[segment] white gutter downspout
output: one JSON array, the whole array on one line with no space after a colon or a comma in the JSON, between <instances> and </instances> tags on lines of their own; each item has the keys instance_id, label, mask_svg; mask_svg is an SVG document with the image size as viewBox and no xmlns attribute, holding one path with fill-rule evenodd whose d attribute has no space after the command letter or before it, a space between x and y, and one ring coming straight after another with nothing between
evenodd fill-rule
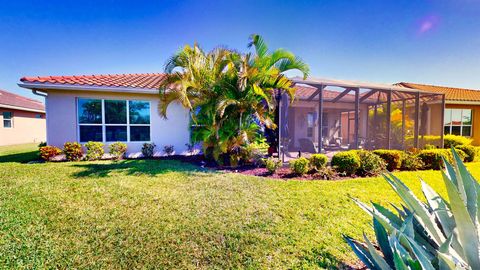
<instances>
[{"instance_id":1,"label":"white gutter downspout","mask_svg":"<svg viewBox=\"0 0 480 270\"><path fill-rule=\"evenodd\" d=\"M39 92L39 91L35 89L31 89L32 93L35 95L40 96L45 98L45 109L46 127L46 142L48 146L49 144L50 139L49 141L48 122L48 107L47 105L48 101L47 96L48 98L48 94L43 92Z\"/></svg>"}]
</instances>

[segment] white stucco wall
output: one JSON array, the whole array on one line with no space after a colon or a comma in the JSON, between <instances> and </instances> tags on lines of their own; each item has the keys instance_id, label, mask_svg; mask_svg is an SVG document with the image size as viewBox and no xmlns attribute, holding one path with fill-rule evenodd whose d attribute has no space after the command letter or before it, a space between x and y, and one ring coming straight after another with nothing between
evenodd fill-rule
<instances>
[{"instance_id":1,"label":"white stucco wall","mask_svg":"<svg viewBox=\"0 0 480 270\"><path fill-rule=\"evenodd\" d=\"M175 154L183 154L186 150L185 144L189 142L189 112L178 104L173 104L168 108L167 115L168 119L162 119L158 112L158 106L159 100L158 95L152 94L139 94L98 92L70 90L50 90L46 99L47 125L47 143L61 148L65 142L79 141L79 137L77 125L77 98L84 98L130 100L141 100L150 101L150 138L157 146L156 151L156 155L161 155L164 145L173 145L175 150ZM130 158L140 155L143 142L126 142L128 147L127 154Z\"/></svg>"}]
</instances>

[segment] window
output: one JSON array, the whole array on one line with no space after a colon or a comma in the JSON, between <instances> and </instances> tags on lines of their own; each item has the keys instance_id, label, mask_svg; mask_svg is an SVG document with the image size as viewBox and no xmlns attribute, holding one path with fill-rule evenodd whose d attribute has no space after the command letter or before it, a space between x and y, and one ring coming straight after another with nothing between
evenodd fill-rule
<instances>
[{"instance_id":1,"label":"window","mask_svg":"<svg viewBox=\"0 0 480 270\"><path fill-rule=\"evenodd\" d=\"M444 134L450 134L464 136L468 137L472 135L472 109L445 109L444 126Z\"/></svg>"},{"instance_id":2,"label":"window","mask_svg":"<svg viewBox=\"0 0 480 270\"><path fill-rule=\"evenodd\" d=\"M312 136L313 138L313 133L315 118L315 114L313 112L309 112L308 114L307 112L307 137L311 138Z\"/></svg>"},{"instance_id":3,"label":"window","mask_svg":"<svg viewBox=\"0 0 480 270\"><path fill-rule=\"evenodd\" d=\"M12 128L12 121L13 113L11 112L3 112L3 127L6 128Z\"/></svg>"},{"instance_id":4,"label":"window","mask_svg":"<svg viewBox=\"0 0 480 270\"><path fill-rule=\"evenodd\" d=\"M119 141L128 142L139 142L150 141L150 103L146 101L105 100L95 99L88 99L78 98L78 105L79 141L82 142L92 141L111 142Z\"/></svg>"}]
</instances>

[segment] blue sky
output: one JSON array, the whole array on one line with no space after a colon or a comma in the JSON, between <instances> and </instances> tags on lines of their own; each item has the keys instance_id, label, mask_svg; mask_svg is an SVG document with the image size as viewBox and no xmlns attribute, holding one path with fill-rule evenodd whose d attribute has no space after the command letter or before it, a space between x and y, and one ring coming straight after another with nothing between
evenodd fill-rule
<instances>
[{"instance_id":1,"label":"blue sky","mask_svg":"<svg viewBox=\"0 0 480 270\"><path fill-rule=\"evenodd\" d=\"M220 45L247 51L248 35L255 32L263 35L271 48L285 48L300 56L310 65L312 76L390 83L404 81L473 88L480 89L480 0L377 1L137 1L0 1L0 88L33 97L29 92L16 86L21 76L138 73L161 72L166 59L183 45L197 41L205 50Z\"/></svg>"}]
</instances>

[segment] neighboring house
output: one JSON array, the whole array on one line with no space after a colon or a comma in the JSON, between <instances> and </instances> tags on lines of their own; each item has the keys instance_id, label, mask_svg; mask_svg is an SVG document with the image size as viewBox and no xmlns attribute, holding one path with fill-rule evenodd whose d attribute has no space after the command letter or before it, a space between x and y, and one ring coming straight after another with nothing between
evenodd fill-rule
<instances>
[{"instance_id":1,"label":"neighboring house","mask_svg":"<svg viewBox=\"0 0 480 270\"><path fill-rule=\"evenodd\" d=\"M0 146L27 143L38 143L46 140L46 125L44 105L39 101L31 99L5 91L0 90Z\"/></svg>"},{"instance_id":2,"label":"neighboring house","mask_svg":"<svg viewBox=\"0 0 480 270\"><path fill-rule=\"evenodd\" d=\"M413 147L422 147L427 144L441 145L444 132L472 136L478 144L477 132L473 128L480 119L480 110L475 107L480 100L480 93L473 90L454 89L449 92L443 92L437 87L426 88L422 85L407 84L393 85L310 78L306 80L294 78L297 90L295 102L290 103L286 100L280 108L280 143L283 152L335 151L358 148L375 149L383 148L402 149ZM164 75L160 74L119 74L109 75L23 77L19 85L46 97L47 127L47 144L61 147L66 141L77 141L83 143L90 141L100 141L106 144L117 141L127 142L129 156L139 156L143 142L154 142L160 152L164 145L173 145L177 154L185 153L190 136L190 119L189 112L178 104L170 106L167 113L168 119L162 119L157 110L159 101L158 88ZM448 121L443 122L443 113ZM443 110L446 101L447 111Z\"/></svg>"},{"instance_id":3,"label":"neighboring house","mask_svg":"<svg viewBox=\"0 0 480 270\"><path fill-rule=\"evenodd\" d=\"M467 89L420 84L414 83L402 82L395 85L411 88L419 89L432 92L445 94L445 99L444 132L446 134L454 134L472 138L475 145L480 145L480 90Z\"/></svg>"},{"instance_id":4,"label":"neighboring house","mask_svg":"<svg viewBox=\"0 0 480 270\"><path fill-rule=\"evenodd\" d=\"M143 142L154 142L157 146L157 155L161 154L161 151L165 145L173 145L176 154L182 154L186 149L185 144L189 143L190 127L190 117L188 111L178 104L174 104L169 107L167 113L168 120L161 118L157 110L159 99L158 90L163 74L120 74L116 75L61 76L37 77L23 77L19 86L30 89L39 94L46 96L47 131L47 144L62 147L65 142L74 141L84 143L88 141L100 141L107 144L118 141L126 142L128 147L127 156L134 157L140 155Z\"/></svg>"}]
</instances>

